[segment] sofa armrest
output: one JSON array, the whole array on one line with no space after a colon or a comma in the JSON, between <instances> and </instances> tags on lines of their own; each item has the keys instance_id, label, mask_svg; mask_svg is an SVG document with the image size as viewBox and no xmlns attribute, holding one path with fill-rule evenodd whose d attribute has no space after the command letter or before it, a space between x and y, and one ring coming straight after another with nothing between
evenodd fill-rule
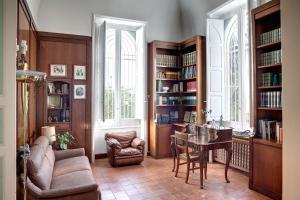
<instances>
[{"instance_id":1,"label":"sofa armrest","mask_svg":"<svg viewBox=\"0 0 300 200\"><path fill-rule=\"evenodd\" d=\"M106 141L107 145L111 147L111 148L118 149L122 149L122 147L120 143L120 141L119 143L116 139L112 138L106 138Z\"/></svg>"},{"instance_id":2,"label":"sofa armrest","mask_svg":"<svg viewBox=\"0 0 300 200\"><path fill-rule=\"evenodd\" d=\"M132 142L131 141L131 146L135 148L141 147L144 148L145 142L145 141L139 138L134 138Z\"/></svg>"},{"instance_id":3,"label":"sofa armrest","mask_svg":"<svg viewBox=\"0 0 300 200\"><path fill-rule=\"evenodd\" d=\"M85 152L84 148L78 148L76 149L72 149L62 150L54 151L55 157L55 159L56 161L65 159L75 157L81 156L85 156Z\"/></svg>"}]
</instances>

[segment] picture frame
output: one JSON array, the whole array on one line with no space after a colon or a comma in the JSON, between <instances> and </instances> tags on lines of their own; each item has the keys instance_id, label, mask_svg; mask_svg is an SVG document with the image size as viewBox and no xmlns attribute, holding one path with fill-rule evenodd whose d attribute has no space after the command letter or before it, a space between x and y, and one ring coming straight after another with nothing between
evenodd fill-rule
<instances>
[{"instance_id":1,"label":"picture frame","mask_svg":"<svg viewBox=\"0 0 300 200\"><path fill-rule=\"evenodd\" d=\"M74 85L74 99L86 99L86 85Z\"/></svg>"},{"instance_id":2,"label":"picture frame","mask_svg":"<svg viewBox=\"0 0 300 200\"><path fill-rule=\"evenodd\" d=\"M185 111L184 114L184 122L189 123L190 121L191 112L187 111Z\"/></svg>"},{"instance_id":3,"label":"picture frame","mask_svg":"<svg viewBox=\"0 0 300 200\"><path fill-rule=\"evenodd\" d=\"M86 66L80 65L74 65L73 68L73 79L76 80L86 80Z\"/></svg>"},{"instance_id":4,"label":"picture frame","mask_svg":"<svg viewBox=\"0 0 300 200\"><path fill-rule=\"evenodd\" d=\"M50 67L50 76L57 77L66 77L67 75L67 66L63 64L51 64Z\"/></svg>"}]
</instances>

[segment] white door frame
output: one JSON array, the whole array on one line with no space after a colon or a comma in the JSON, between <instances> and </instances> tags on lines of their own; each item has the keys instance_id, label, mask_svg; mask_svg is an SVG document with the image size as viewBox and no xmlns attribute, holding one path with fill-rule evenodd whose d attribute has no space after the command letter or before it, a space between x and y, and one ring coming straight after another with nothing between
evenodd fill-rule
<instances>
[{"instance_id":1,"label":"white door frame","mask_svg":"<svg viewBox=\"0 0 300 200\"><path fill-rule=\"evenodd\" d=\"M0 134L3 134L3 142L0 146L0 159L2 159L3 168L0 174L0 179L2 187L3 194L0 194L0 199L11 200L16 199L16 65L15 61L16 57L16 49L17 27L17 0L1 0L3 3L3 12L1 11L0 13L3 14L3 63L0 63L0 67L3 67L3 78L0 84L3 88L3 91L0 95L0 112L2 112L2 127L0 127Z\"/></svg>"}]
</instances>

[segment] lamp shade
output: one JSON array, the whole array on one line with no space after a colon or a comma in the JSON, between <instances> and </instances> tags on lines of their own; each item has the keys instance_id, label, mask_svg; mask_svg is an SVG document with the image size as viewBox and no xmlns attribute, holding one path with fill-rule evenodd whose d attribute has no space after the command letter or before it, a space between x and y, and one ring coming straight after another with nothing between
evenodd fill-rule
<instances>
[{"instance_id":1,"label":"lamp shade","mask_svg":"<svg viewBox=\"0 0 300 200\"><path fill-rule=\"evenodd\" d=\"M44 126L41 128L41 132L42 136L47 136L49 138L50 142L52 142L56 141L56 136L55 127L53 126Z\"/></svg>"}]
</instances>

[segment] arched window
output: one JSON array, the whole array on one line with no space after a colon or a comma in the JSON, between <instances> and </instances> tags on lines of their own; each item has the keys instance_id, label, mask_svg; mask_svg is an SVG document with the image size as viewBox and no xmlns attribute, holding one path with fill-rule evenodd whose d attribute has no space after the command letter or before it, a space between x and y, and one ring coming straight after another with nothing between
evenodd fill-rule
<instances>
[{"instance_id":1,"label":"arched window","mask_svg":"<svg viewBox=\"0 0 300 200\"><path fill-rule=\"evenodd\" d=\"M227 28L225 40L226 48L225 50L227 59L226 60L225 68L226 76L225 74L226 82L226 100L227 118L233 123L239 123L241 120L241 67L240 60L239 39L239 35L238 22L237 17L233 17L230 21Z\"/></svg>"}]
</instances>

